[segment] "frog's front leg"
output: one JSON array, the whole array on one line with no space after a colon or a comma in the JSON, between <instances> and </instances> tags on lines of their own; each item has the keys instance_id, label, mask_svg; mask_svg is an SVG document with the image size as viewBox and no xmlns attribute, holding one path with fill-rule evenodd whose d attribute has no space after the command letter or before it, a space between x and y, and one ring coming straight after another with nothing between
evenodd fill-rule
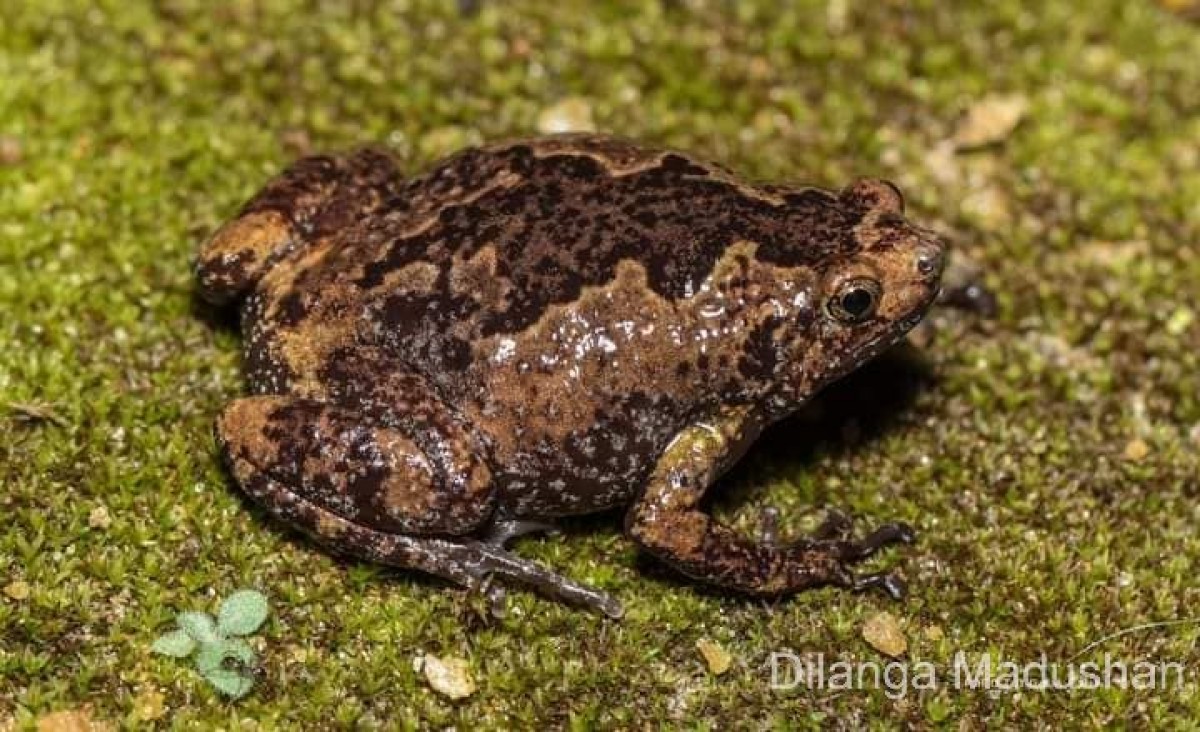
<instances>
[{"instance_id":1,"label":"frog's front leg","mask_svg":"<svg viewBox=\"0 0 1200 732\"><path fill-rule=\"evenodd\" d=\"M438 400L417 399L405 413L378 417L341 405L292 396L255 396L234 401L224 410L217 423L218 441L234 476L245 491L282 522L302 530L338 552L363 559L434 574L466 587L474 587L491 577L523 583L558 599L589 606L612 617L620 617L621 606L609 597L491 544L465 536L482 528L494 511L495 495L490 473L472 436Z\"/></svg>"},{"instance_id":2,"label":"frog's front leg","mask_svg":"<svg viewBox=\"0 0 1200 732\"><path fill-rule=\"evenodd\" d=\"M831 584L859 590L876 586L896 598L904 596L903 582L887 573L856 576L847 567L889 543L913 541L912 529L901 523L886 524L860 541L829 537L829 532L782 546L768 540L757 542L742 537L698 508L707 488L733 463L761 428L747 408L727 409L711 421L694 424L680 433L660 458L642 495L627 514L627 533L644 548L692 578L741 592L765 596L789 594L806 588Z\"/></svg>"}]
</instances>

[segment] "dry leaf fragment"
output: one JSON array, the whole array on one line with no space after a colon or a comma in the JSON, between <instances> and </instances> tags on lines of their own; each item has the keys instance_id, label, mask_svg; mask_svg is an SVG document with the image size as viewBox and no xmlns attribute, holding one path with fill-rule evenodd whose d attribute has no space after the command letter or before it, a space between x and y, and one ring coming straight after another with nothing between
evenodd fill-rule
<instances>
[{"instance_id":1,"label":"dry leaf fragment","mask_svg":"<svg viewBox=\"0 0 1200 732\"><path fill-rule=\"evenodd\" d=\"M889 613L881 612L868 619L864 624L862 630L863 637L873 648L890 657L899 657L907 651L907 641L897 619Z\"/></svg>"},{"instance_id":2,"label":"dry leaf fragment","mask_svg":"<svg viewBox=\"0 0 1200 732\"><path fill-rule=\"evenodd\" d=\"M970 107L954 134L953 141L956 148L960 150L978 148L1002 141L1012 133L1025 115L1029 106L1026 98L1019 95L990 95L983 98Z\"/></svg>"},{"instance_id":3,"label":"dry leaf fragment","mask_svg":"<svg viewBox=\"0 0 1200 732\"><path fill-rule=\"evenodd\" d=\"M473 694L476 688L466 660L455 658L447 658L443 659L427 654L423 659L422 666L423 672L431 687L440 694L452 699L462 699Z\"/></svg>"},{"instance_id":4,"label":"dry leaf fragment","mask_svg":"<svg viewBox=\"0 0 1200 732\"><path fill-rule=\"evenodd\" d=\"M708 669L713 675L721 675L729 669L732 663L732 656L724 647L714 641L707 639L699 639L695 645L705 661Z\"/></svg>"}]
</instances>

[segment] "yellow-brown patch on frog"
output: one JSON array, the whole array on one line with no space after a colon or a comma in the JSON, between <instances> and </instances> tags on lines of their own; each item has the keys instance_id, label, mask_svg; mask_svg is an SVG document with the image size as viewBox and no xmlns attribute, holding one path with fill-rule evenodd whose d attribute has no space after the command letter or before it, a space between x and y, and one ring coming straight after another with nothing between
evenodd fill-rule
<instances>
[{"instance_id":1,"label":"yellow-brown patch on frog","mask_svg":"<svg viewBox=\"0 0 1200 732\"><path fill-rule=\"evenodd\" d=\"M434 470L415 442L392 430L380 429L374 431L374 441L384 455L388 456L388 472L383 481L380 501L384 509L396 520L403 521L408 517L426 515L434 508L437 501L437 492L430 488L434 483Z\"/></svg>"},{"instance_id":2,"label":"yellow-brown patch on frog","mask_svg":"<svg viewBox=\"0 0 1200 732\"><path fill-rule=\"evenodd\" d=\"M432 292L440 276L438 268L432 263L422 260L418 260L399 268L385 276L380 290L392 293L417 294L426 294Z\"/></svg>"},{"instance_id":3,"label":"yellow-brown patch on frog","mask_svg":"<svg viewBox=\"0 0 1200 732\"><path fill-rule=\"evenodd\" d=\"M628 175L656 167L661 161L663 152L642 148L617 138L580 133L566 133L504 144L496 149L510 149L518 145L528 146L537 158L563 154L585 156L598 162L613 175Z\"/></svg>"},{"instance_id":4,"label":"yellow-brown patch on frog","mask_svg":"<svg viewBox=\"0 0 1200 732\"><path fill-rule=\"evenodd\" d=\"M555 155L572 155L590 158L601 164L612 177L632 176L671 164L685 165L695 171L695 175L724 183L742 196L778 206L785 200L770 189L745 182L723 166L668 150L648 150L623 139L585 133L566 133L515 143L528 145L539 159Z\"/></svg>"},{"instance_id":5,"label":"yellow-brown patch on frog","mask_svg":"<svg viewBox=\"0 0 1200 732\"><path fill-rule=\"evenodd\" d=\"M201 248L199 258L205 265L199 272L203 289L220 300L220 293L233 290L239 290L243 283L250 281L269 259L290 237L290 227L285 217L276 210L261 210L244 215L230 221L217 230Z\"/></svg>"},{"instance_id":6,"label":"yellow-brown patch on frog","mask_svg":"<svg viewBox=\"0 0 1200 732\"><path fill-rule=\"evenodd\" d=\"M451 292L456 295L473 299L482 307L492 312L501 312L507 309L512 283L508 278L500 276L498 272L498 256L495 246L488 245L480 248L472 257L464 259L459 254L455 255L449 276Z\"/></svg>"},{"instance_id":7,"label":"yellow-brown patch on frog","mask_svg":"<svg viewBox=\"0 0 1200 732\"><path fill-rule=\"evenodd\" d=\"M269 436L270 415L275 408L287 400L282 397L278 399L241 399L230 403L217 419L217 433L223 443L241 445L247 457L253 457L254 461L260 464L270 464L278 459L280 445Z\"/></svg>"},{"instance_id":8,"label":"yellow-brown patch on frog","mask_svg":"<svg viewBox=\"0 0 1200 732\"><path fill-rule=\"evenodd\" d=\"M272 349L288 367L293 377L291 384L295 394L315 398L324 394L326 386L319 377L320 371L337 350L351 343L357 330L355 320L330 316L322 317L314 315L300 327L279 329L274 335ZM334 311L339 303L327 302L322 305Z\"/></svg>"},{"instance_id":9,"label":"yellow-brown patch on frog","mask_svg":"<svg viewBox=\"0 0 1200 732\"><path fill-rule=\"evenodd\" d=\"M706 516L697 512L689 512L673 516L668 520L646 523L639 533L638 539L656 546L669 547L683 555L689 555L701 550L710 529L711 520Z\"/></svg>"},{"instance_id":10,"label":"yellow-brown patch on frog","mask_svg":"<svg viewBox=\"0 0 1200 732\"><path fill-rule=\"evenodd\" d=\"M319 243L300 252L285 266L278 266L269 271L259 284L268 305L261 319L272 328L269 346L275 361L285 364L293 377L292 384L297 394L313 397L322 394L324 390L317 374L336 349L349 343L357 331L360 320L347 314L353 312L358 295L349 287L327 287L311 292L297 287L297 281L309 270L318 266L329 255L329 248ZM300 313L284 313L283 307L301 308ZM313 297L319 291L320 297Z\"/></svg>"},{"instance_id":11,"label":"yellow-brown patch on frog","mask_svg":"<svg viewBox=\"0 0 1200 732\"><path fill-rule=\"evenodd\" d=\"M550 306L540 320L517 336L492 337L476 347L475 362L486 366L486 385L481 391L481 404L472 415L494 438L501 463L532 438L560 442L583 425L595 423L597 413L612 407L619 395L651 391L662 399L683 401L696 393L698 380L717 390L719 379L742 378L735 370L766 310L773 313L779 298L793 299L797 287L807 287L814 275L806 268L781 268L755 260L756 243L742 240L729 247L688 302L665 299L649 286L645 266L629 259L618 263L614 279L600 287L584 287L575 303ZM521 425L519 430L501 428L505 422Z\"/></svg>"}]
</instances>

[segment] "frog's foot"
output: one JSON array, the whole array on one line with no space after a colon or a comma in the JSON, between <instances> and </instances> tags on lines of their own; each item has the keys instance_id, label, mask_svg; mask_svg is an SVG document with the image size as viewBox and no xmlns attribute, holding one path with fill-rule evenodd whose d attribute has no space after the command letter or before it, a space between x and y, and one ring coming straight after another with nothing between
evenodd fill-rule
<instances>
[{"instance_id":1,"label":"frog's foot","mask_svg":"<svg viewBox=\"0 0 1200 732\"><path fill-rule=\"evenodd\" d=\"M522 558L493 545L480 542L468 542L463 545L464 565L471 579L467 585L472 586L487 582L495 584L498 578L515 582L529 587L548 597L592 610L611 618L618 619L623 616L623 608L616 599L597 589L578 583L534 562Z\"/></svg>"},{"instance_id":2,"label":"frog's foot","mask_svg":"<svg viewBox=\"0 0 1200 732\"><path fill-rule=\"evenodd\" d=\"M885 572L862 575L855 575L846 570L847 566L867 559L883 548L895 544L912 544L916 538L915 532L908 524L901 522L891 522L882 525L866 536L859 539L847 539L852 524L847 516L835 510L813 536L797 543L793 548L802 551L806 557L814 552L827 552L846 572L837 574L833 579L833 583L858 591L878 588L896 600L904 598L907 589L903 580L894 574ZM825 529L832 521L837 524L833 529Z\"/></svg>"},{"instance_id":3,"label":"frog's foot","mask_svg":"<svg viewBox=\"0 0 1200 732\"><path fill-rule=\"evenodd\" d=\"M365 149L346 156L311 156L299 160L273 179L257 194L244 205L239 214L216 231L202 246L196 264L201 296L217 305L229 304L249 291L271 265L297 248L369 214L394 194L400 183L400 176L391 156L379 150Z\"/></svg>"},{"instance_id":4,"label":"frog's foot","mask_svg":"<svg viewBox=\"0 0 1200 732\"><path fill-rule=\"evenodd\" d=\"M867 536L856 540L850 538L854 523L848 515L835 509L831 509L824 520L810 536L795 545L811 550L825 549L844 565L867 559L881 549L895 543L909 544L915 541L915 533L909 525L899 522L884 524ZM880 589L896 599L901 599L907 590L901 579L887 572L858 576L848 574L839 576L836 583L859 591L874 588ZM772 506L765 506L760 513L758 539L763 546L779 546L778 526L779 510Z\"/></svg>"},{"instance_id":5,"label":"frog's foot","mask_svg":"<svg viewBox=\"0 0 1200 732\"><path fill-rule=\"evenodd\" d=\"M499 548L504 548L514 539L533 533L545 533L549 535L556 535L561 533L558 527L547 522L519 519L497 519L488 525L480 537L483 542Z\"/></svg>"},{"instance_id":6,"label":"frog's foot","mask_svg":"<svg viewBox=\"0 0 1200 732\"><path fill-rule=\"evenodd\" d=\"M754 584L744 588L752 594L772 595L787 594L809 587L830 584L857 591L877 589L898 600L904 598L907 588L902 578L890 572L855 574L851 566L869 558L886 546L899 543L909 544L915 541L915 532L906 524L898 522L884 524L864 537L856 539L846 538L848 530L846 517L839 513L833 522L828 521L815 533L786 546L762 545L748 548L761 566L761 576L750 576Z\"/></svg>"},{"instance_id":7,"label":"frog's foot","mask_svg":"<svg viewBox=\"0 0 1200 732\"><path fill-rule=\"evenodd\" d=\"M833 508L811 535L793 545L808 551L826 551L844 566L867 559L884 547L896 543L910 544L915 541L915 533L909 525L899 522L884 524L865 537L858 539L850 539L853 526L853 520L844 513ZM881 573L858 576L847 573L838 575L832 582L859 591L874 588L880 589L896 599L901 599L907 591L903 580L889 573ZM766 506L760 512L758 536L760 544L766 547L779 547L778 523L779 510L772 506Z\"/></svg>"}]
</instances>

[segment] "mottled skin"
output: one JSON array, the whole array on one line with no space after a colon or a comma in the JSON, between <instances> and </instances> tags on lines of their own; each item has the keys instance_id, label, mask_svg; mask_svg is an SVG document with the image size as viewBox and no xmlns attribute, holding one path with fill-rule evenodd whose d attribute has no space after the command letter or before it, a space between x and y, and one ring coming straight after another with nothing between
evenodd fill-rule
<instances>
[{"instance_id":1,"label":"mottled skin","mask_svg":"<svg viewBox=\"0 0 1200 732\"><path fill-rule=\"evenodd\" d=\"M385 152L302 159L274 180L203 246L197 267L203 295L216 303L240 302L251 396L229 404L217 422L218 439L239 484L281 519L352 555L432 573L471 587L492 576L531 584L550 594L620 615L616 601L505 551L502 542L548 519L628 505L627 533L648 551L697 579L751 594L780 595L823 584L902 590L891 575L856 577L845 567L886 543L912 538L906 526L890 524L861 542L848 540L843 525L785 546L742 538L697 509L706 490L768 425L794 411L824 385L881 352L917 323L938 293L943 248L935 236L904 221L901 195L885 181L863 180L839 192L743 182L717 165L607 137L570 134L467 150L405 182Z\"/></svg>"}]
</instances>

